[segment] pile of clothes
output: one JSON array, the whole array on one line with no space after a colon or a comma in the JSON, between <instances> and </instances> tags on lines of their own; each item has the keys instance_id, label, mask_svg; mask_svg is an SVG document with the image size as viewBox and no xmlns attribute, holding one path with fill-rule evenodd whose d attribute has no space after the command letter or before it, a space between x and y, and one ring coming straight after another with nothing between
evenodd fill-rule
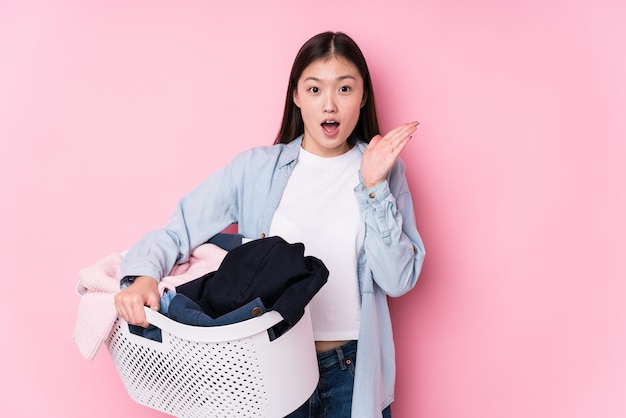
<instances>
[{"instance_id":1,"label":"pile of clothes","mask_svg":"<svg viewBox=\"0 0 626 418\"><path fill-rule=\"evenodd\" d=\"M322 261L313 256L305 256L303 243L290 244L278 236L259 239L243 243L240 235L220 234L194 250L188 262L175 267L169 276L163 278L159 284L161 296L160 312L175 321L194 326L218 326L235 323L259 316L271 309L279 312L284 320L270 330L270 338L277 338L297 322L303 316L305 307L326 282L329 273ZM117 317L113 299L115 293L119 291L120 275L119 268L124 252L110 256L79 272L78 292L82 295L74 333L74 339L84 357L93 359L99 347L107 338ZM130 332L158 341L162 340L160 330L153 326L146 328L130 325Z\"/></svg>"}]
</instances>

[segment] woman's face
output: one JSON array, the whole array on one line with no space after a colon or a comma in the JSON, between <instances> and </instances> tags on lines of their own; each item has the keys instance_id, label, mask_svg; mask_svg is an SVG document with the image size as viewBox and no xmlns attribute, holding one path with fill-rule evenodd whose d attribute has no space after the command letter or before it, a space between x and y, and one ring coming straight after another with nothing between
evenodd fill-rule
<instances>
[{"instance_id":1,"label":"woman's face","mask_svg":"<svg viewBox=\"0 0 626 418\"><path fill-rule=\"evenodd\" d=\"M349 150L347 139L354 129L358 121L361 107L364 103L364 93L363 80L356 66L349 61L341 57L332 57L328 59L316 60L306 67L298 81L293 100L297 107L301 110L304 126L303 148L310 152L323 157L332 157L340 155Z\"/></svg>"}]
</instances>

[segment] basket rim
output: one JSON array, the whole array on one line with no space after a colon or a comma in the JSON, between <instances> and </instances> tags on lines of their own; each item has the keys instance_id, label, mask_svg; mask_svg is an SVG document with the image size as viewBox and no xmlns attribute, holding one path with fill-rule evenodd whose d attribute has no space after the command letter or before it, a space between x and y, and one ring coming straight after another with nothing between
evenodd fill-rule
<instances>
[{"instance_id":1,"label":"basket rim","mask_svg":"<svg viewBox=\"0 0 626 418\"><path fill-rule=\"evenodd\" d=\"M147 321L151 324L172 335L191 341L207 343L213 343L230 341L252 336L265 331L284 320L279 312L275 311L269 311L260 316L243 321L231 324L211 327L195 326L185 324L175 321L160 313L144 306Z\"/></svg>"}]
</instances>

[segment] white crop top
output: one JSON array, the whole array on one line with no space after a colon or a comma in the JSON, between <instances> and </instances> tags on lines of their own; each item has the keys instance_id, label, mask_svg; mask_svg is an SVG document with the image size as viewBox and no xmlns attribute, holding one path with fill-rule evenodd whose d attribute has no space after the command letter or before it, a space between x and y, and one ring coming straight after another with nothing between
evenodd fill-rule
<instances>
[{"instance_id":1,"label":"white crop top","mask_svg":"<svg viewBox=\"0 0 626 418\"><path fill-rule=\"evenodd\" d=\"M354 190L359 183L358 173L362 154L355 146L349 151L337 157L323 158L301 148L298 159L272 221L269 234L280 236L290 243L301 242L305 245L305 255L311 255L321 259L329 270L328 281L313 299L310 305L315 341L357 340L360 321L360 297L357 273L357 261L364 237L364 223L361 218Z\"/></svg>"}]
</instances>

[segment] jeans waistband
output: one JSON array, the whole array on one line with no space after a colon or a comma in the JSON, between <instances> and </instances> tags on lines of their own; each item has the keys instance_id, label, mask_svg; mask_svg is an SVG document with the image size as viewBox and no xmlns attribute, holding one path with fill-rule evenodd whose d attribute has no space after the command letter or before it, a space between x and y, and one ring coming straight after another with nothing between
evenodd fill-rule
<instances>
[{"instance_id":1,"label":"jeans waistband","mask_svg":"<svg viewBox=\"0 0 626 418\"><path fill-rule=\"evenodd\" d=\"M320 368L329 367L334 366L332 365L340 364L343 368L345 364L346 358L355 355L357 351L357 340L345 344L341 346L325 352L317 353L318 364Z\"/></svg>"}]
</instances>

